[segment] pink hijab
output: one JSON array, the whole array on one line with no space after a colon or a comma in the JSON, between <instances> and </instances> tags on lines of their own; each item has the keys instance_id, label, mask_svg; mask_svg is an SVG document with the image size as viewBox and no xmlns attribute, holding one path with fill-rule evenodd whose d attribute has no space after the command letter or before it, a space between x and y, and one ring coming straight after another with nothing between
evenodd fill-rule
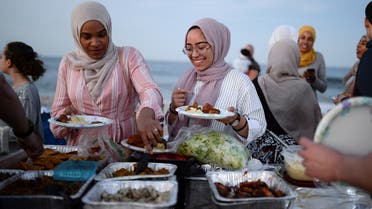
<instances>
[{"instance_id":1,"label":"pink hijab","mask_svg":"<svg viewBox=\"0 0 372 209\"><path fill-rule=\"evenodd\" d=\"M224 78L230 71L233 68L225 62L225 58L228 52L230 45L230 30L224 25L211 18L204 18L195 22L189 29L186 36L192 27L196 26L200 28L204 35L207 41L211 46L214 51L214 60L212 65L207 69L201 72L193 68L189 69L181 78L176 85L174 89L181 88L186 89L192 92L197 81L201 81L205 83L201 88L195 100L201 105L208 103L214 105L219 95L222 82ZM184 120L177 120L174 131L178 132L179 128L185 125L186 121ZM210 120L201 120L200 123L206 126L210 124ZM190 105L191 95L186 99L186 105ZM186 44L186 37L185 41Z\"/></svg>"}]
</instances>

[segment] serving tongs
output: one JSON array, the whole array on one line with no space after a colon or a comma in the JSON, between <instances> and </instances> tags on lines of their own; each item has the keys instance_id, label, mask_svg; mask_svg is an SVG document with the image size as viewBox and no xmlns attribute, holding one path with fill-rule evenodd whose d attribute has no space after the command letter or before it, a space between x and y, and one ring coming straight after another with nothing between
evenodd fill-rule
<instances>
[{"instance_id":1,"label":"serving tongs","mask_svg":"<svg viewBox=\"0 0 372 209\"><path fill-rule=\"evenodd\" d=\"M151 156L146 150L142 155L141 159L139 160L137 164L137 168L135 170L135 174L137 175L144 171L147 168L149 160Z\"/></svg>"}]
</instances>

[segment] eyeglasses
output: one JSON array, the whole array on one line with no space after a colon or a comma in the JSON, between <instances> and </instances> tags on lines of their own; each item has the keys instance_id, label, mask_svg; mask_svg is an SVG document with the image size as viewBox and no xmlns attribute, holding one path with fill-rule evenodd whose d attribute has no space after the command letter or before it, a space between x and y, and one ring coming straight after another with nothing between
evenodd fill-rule
<instances>
[{"instance_id":1,"label":"eyeglasses","mask_svg":"<svg viewBox=\"0 0 372 209\"><path fill-rule=\"evenodd\" d=\"M211 48L211 47L208 42L200 42L196 44L195 44L194 48L191 44L187 44L182 50L185 55L191 56L194 50L199 54L204 54L207 50Z\"/></svg>"}]
</instances>

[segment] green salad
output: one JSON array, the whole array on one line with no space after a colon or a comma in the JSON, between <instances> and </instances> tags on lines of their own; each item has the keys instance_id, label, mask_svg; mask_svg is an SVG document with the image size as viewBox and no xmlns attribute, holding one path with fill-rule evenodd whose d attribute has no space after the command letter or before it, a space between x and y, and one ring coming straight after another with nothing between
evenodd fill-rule
<instances>
[{"instance_id":1,"label":"green salad","mask_svg":"<svg viewBox=\"0 0 372 209\"><path fill-rule=\"evenodd\" d=\"M248 149L234 137L226 134L215 131L208 131L210 132L199 133L195 133L188 139L181 143L178 149L178 152L186 156L192 156L196 158L199 162L209 164L228 169L240 169L244 167L250 156Z\"/></svg>"}]
</instances>

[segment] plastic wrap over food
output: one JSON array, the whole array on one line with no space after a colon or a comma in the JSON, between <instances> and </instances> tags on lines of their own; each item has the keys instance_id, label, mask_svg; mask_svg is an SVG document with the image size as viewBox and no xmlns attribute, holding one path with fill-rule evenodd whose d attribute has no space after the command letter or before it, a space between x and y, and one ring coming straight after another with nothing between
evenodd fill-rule
<instances>
[{"instance_id":1,"label":"plastic wrap over food","mask_svg":"<svg viewBox=\"0 0 372 209\"><path fill-rule=\"evenodd\" d=\"M177 201L178 185L177 181L173 180L163 181L147 181L143 180L141 181L102 181L97 183L82 199L83 202L87 208L104 209L122 208L131 209L140 209L153 208L160 209L173 208ZM165 201L157 203L150 203L134 201L123 202L121 201L114 201L110 202L106 201L102 201L101 197L103 193L114 194L118 193L119 190L126 189L140 189L150 187L154 188L156 192L165 193L169 193L169 197Z\"/></svg>"},{"instance_id":2,"label":"plastic wrap over food","mask_svg":"<svg viewBox=\"0 0 372 209\"><path fill-rule=\"evenodd\" d=\"M214 197L217 201L226 202L243 202L241 201L250 202L268 202L268 201L277 203L287 201L293 201L296 197L296 193L291 189L287 183L275 174L275 172L269 171L223 171L219 172L211 172L207 173L207 178ZM221 195L220 194L215 184L218 182L226 186L234 186L239 185L239 183L248 181L250 182L259 180L265 182L269 188L274 189L278 189L285 193L285 196L279 197L260 197L238 198L228 198Z\"/></svg>"},{"instance_id":3,"label":"plastic wrap over food","mask_svg":"<svg viewBox=\"0 0 372 209\"><path fill-rule=\"evenodd\" d=\"M189 129L185 128L179 133L176 138L179 144L177 152L178 152L186 156L193 156L200 162L227 169L231 169L234 170L243 168L246 164L250 157L249 151L238 139L233 136L213 130L207 129L198 129L200 130Z\"/></svg>"},{"instance_id":4,"label":"plastic wrap over food","mask_svg":"<svg viewBox=\"0 0 372 209\"><path fill-rule=\"evenodd\" d=\"M119 170L124 168L125 169L129 171L134 171L134 167L133 165L137 162L115 162L117 163L112 163L105 167L95 178L96 181L109 180L127 180L140 179L161 178L167 178L173 176L177 168L177 166L173 164L161 163L148 163L148 167L155 171L157 171L161 169L165 169L169 171L168 174L162 174L154 175L156 174L146 175L134 175L122 176L114 177L114 173Z\"/></svg>"},{"instance_id":5,"label":"plastic wrap over food","mask_svg":"<svg viewBox=\"0 0 372 209\"><path fill-rule=\"evenodd\" d=\"M32 180L43 177L44 176L53 177L53 175L54 171L52 170L44 171L46 170L41 170L37 171L26 171L11 181L7 181L5 185L1 188L2 190L6 186L14 182L18 179L27 180ZM63 201L64 197L61 195L50 195L46 194L44 195L0 195L0 198L5 198L5 199L9 198L16 197L22 201L22 197L24 197L24 199L35 199L40 198L47 199L45 198L56 199L62 199ZM89 185L92 181L93 181L94 177L93 175L90 179L83 183L83 185L79 188L78 192L69 196L72 199L76 199L80 198Z\"/></svg>"}]
</instances>

